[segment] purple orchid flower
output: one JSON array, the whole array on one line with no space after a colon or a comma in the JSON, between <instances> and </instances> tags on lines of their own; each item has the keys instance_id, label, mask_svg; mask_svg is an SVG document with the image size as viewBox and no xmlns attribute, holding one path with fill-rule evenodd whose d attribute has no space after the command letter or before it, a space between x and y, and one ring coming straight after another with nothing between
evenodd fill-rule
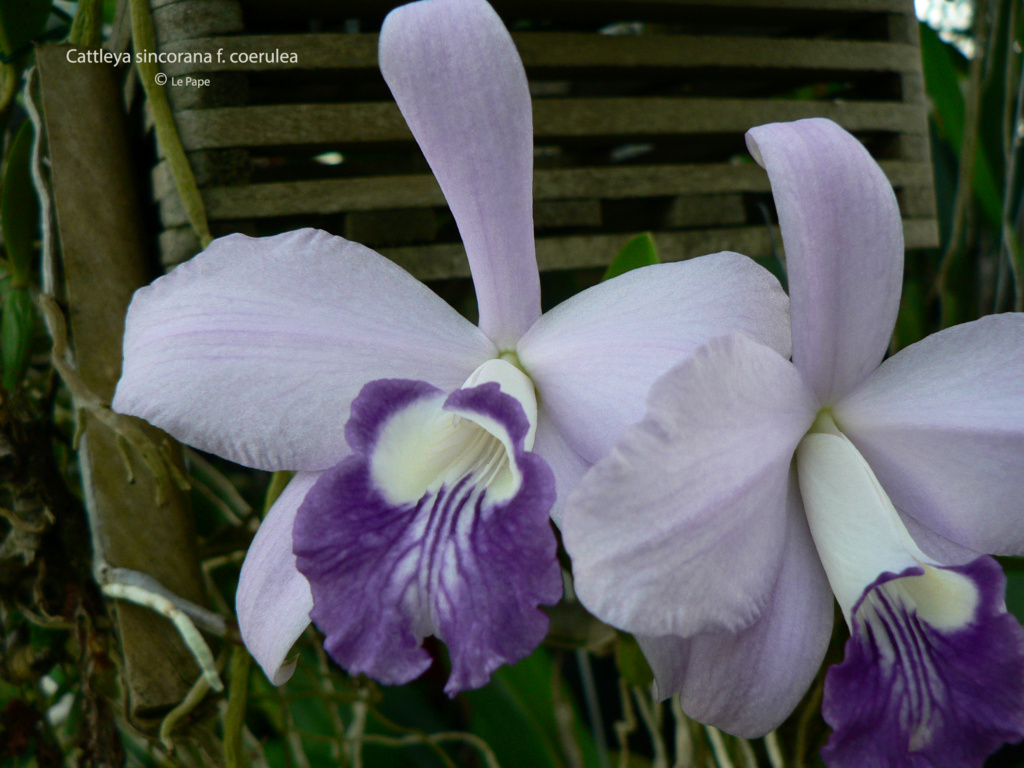
<instances>
[{"instance_id":1,"label":"purple orchid flower","mask_svg":"<svg viewBox=\"0 0 1024 768\"><path fill-rule=\"evenodd\" d=\"M256 469L298 471L259 529L242 569L236 605L246 645L275 684L286 681L294 668L285 658L311 617L326 635L326 649L347 669L391 684L410 681L430 665L420 641L431 633L447 642L452 662L448 693L482 685L497 666L526 656L544 636L548 621L537 605L555 603L563 590L548 513L558 518L561 499L626 426L643 415L643 395L655 379L705 340L730 331L744 332L784 354L789 353L788 300L775 279L744 256L728 254L637 270L583 292L542 317L532 224L532 124L530 96L522 64L503 22L483 0L430 0L398 8L386 20L380 36L380 67L455 216L469 259L479 304L480 326L472 325L406 272L363 246L311 229L258 239L235 235L215 241L204 253L136 294L127 319L124 369L114 408L147 419L184 442Z\"/></svg>"},{"instance_id":2,"label":"purple orchid flower","mask_svg":"<svg viewBox=\"0 0 1024 768\"><path fill-rule=\"evenodd\" d=\"M692 717L746 737L760 736L778 725L798 703L820 667L832 632L834 594L850 629L844 662L827 672L822 713L834 731L822 755L832 767L978 766L993 749L1024 734L1024 631L1004 607L1005 576L989 554L1024 554L1024 314L1005 314L946 329L882 362L897 317L903 260L902 226L894 193L880 169L857 140L833 123L820 119L757 127L747 134L748 148L770 175L785 245L791 292L793 360L737 334L715 339L654 383L645 417L589 472L570 497L561 522L565 546L572 557L577 595L599 617L638 635L663 697L677 692Z\"/></svg>"}]
</instances>

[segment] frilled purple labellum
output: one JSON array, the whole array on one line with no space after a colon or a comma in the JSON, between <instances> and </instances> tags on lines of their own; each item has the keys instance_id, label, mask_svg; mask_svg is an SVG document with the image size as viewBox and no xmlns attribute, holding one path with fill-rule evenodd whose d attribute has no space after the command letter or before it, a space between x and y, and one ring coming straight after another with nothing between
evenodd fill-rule
<instances>
[{"instance_id":1,"label":"frilled purple labellum","mask_svg":"<svg viewBox=\"0 0 1024 768\"><path fill-rule=\"evenodd\" d=\"M822 713L835 732L821 754L831 768L886 768L898 765L913 768L957 768L979 764L1002 743L1019 739L1024 709L1024 636L1015 618L1006 612L1004 604L1005 578L996 561L984 556L964 566L944 568L916 568L896 576L887 573L871 586L857 605L843 663L828 670ZM893 763L892 755L906 756Z\"/></svg>"},{"instance_id":2,"label":"frilled purple labellum","mask_svg":"<svg viewBox=\"0 0 1024 768\"><path fill-rule=\"evenodd\" d=\"M563 587L548 513L555 499L555 479L543 459L525 449L533 433L522 403L492 380L447 394L422 381L381 380L368 383L354 402L345 434L354 454L320 476L299 508L293 531L298 570L310 581L313 597L312 619L326 635L325 649L352 674L364 673L384 683L401 684L416 678L431 664L421 640L433 633L448 644L453 669L445 690L450 694L485 684L495 668L527 656L544 637L549 620L536 606L557 602ZM501 360L483 366L513 381L526 377Z\"/></svg>"}]
</instances>

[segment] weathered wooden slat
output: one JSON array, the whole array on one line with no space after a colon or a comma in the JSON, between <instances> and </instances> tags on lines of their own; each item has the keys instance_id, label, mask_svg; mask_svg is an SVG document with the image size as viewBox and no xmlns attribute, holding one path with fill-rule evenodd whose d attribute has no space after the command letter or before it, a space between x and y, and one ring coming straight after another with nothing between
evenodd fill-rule
<instances>
[{"instance_id":1,"label":"weathered wooden slat","mask_svg":"<svg viewBox=\"0 0 1024 768\"><path fill-rule=\"evenodd\" d=\"M627 3L620 0L495 0L494 6L503 16L538 15L538 10L561 15L571 12L578 18L588 19L595 15L620 14L622 9L633 18L644 18L644 14L694 7L706 8L710 6L739 9L832 12L836 13L907 12L909 4L903 0L712 0L631 0ZM381 15L391 8L401 4L404 0L292 0L284 5L278 0L242 0L247 12L260 15L285 15L292 18L344 18L363 15Z\"/></svg>"},{"instance_id":2,"label":"weathered wooden slat","mask_svg":"<svg viewBox=\"0 0 1024 768\"><path fill-rule=\"evenodd\" d=\"M188 225L165 229L158 234L157 241L161 264L164 268L168 269L192 257L202 249L195 231Z\"/></svg>"},{"instance_id":3,"label":"weathered wooden slat","mask_svg":"<svg viewBox=\"0 0 1024 768\"><path fill-rule=\"evenodd\" d=\"M602 223L602 214L601 201L594 199L574 200L557 200L535 201L534 208L534 226L538 229L550 229L562 227L582 227L591 228L600 227Z\"/></svg>"},{"instance_id":4,"label":"weathered wooden slat","mask_svg":"<svg viewBox=\"0 0 1024 768\"><path fill-rule=\"evenodd\" d=\"M672 199L661 224L666 230L701 227L706 228L744 225L747 221L743 194L712 194L702 193L680 195Z\"/></svg>"},{"instance_id":5,"label":"weathered wooden slat","mask_svg":"<svg viewBox=\"0 0 1024 768\"><path fill-rule=\"evenodd\" d=\"M629 67L676 68L700 67L808 69L818 71L910 72L920 70L919 48L903 43L750 37L671 35L611 36L580 33L533 33L517 33L512 35L526 68ZM160 47L167 55L205 54L192 62L171 62L161 67L171 76L194 72L239 71L247 73L288 70L377 70L377 34L295 34L291 35L225 36L179 41ZM276 54L297 54L296 63ZM250 56L262 54L268 59L253 61Z\"/></svg>"},{"instance_id":6,"label":"weathered wooden slat","mask_svg":"<svg viewBox=\"0 0 1024 768\"><path fill-rule=\"evenodd\" d=\"M771 122L790 121L812 116L828 117L851 131L905 131L918 129L921 110L914 106L883 102L855 102L755 99L615 98L596 99L537 100L534 105L535 135L542 137L582 137L620 135L676 135L696 133L745 132L753 125Z\"/></svg>"},{"instance_id":7,"label":"weathered wooden slat","mask_svg":"<svg viewBox=\"0 0 1024 768\"><path fill-rule=\"evenodd\" d=\"M241 7L238 0L191 0L187 2L153 2L153 19L158 47L176 40L217 35L240 31L244 28Z\"/></svg>"},{"instance_id":8,"label":"weathered wooden slat","mask_svg":"<svg viewBox=\"0 0 1024 768\"><path fill-rule=\"evenodd\" d=\"M758 259L770 257L773 249L765 226L734 226L721 228L684 231L659 231L654 233L662 261L674 261L726 250L735 251ZM600 234L537 238L538 267L543 271L606 266L632 235L628 234ZM377 249L422 281L470 276L464 248L458 243L438 244ZM162 262L168 270L197 252L198 244L190 230L181 227L160 232ZM911 249L934 247L938 239L937 225L934 219L903 219L905 247Z\"/></svg>"},{"instance_id":9,"label":"weathered wooden slat","mask_svg":"<svg viewBox=\"0 0 1024 768\"><path fill-rule=\"evenodd\" d=\"M908 4L903 0L712 0L645 0L641 3L631 3L631 7L648 5L654 7L677 6L706 6L765 9L803 10L822 10L842 12L905 12ZM622 5L621 0L588 0L595 5L607 4ZM552 5L572 3L576 0L545 0Z\"/></svg>"},{"instance_id":10,"label":"weathered wooden slat","mask_svg":"<svg viewBox=\"0 0 1024 768\"><path fill-rule=\"evenodd\" d=\"M755 258L766 258L772 254L767 227L749 226L674 232L659 231L654 234L663 261L673 261L725 250L737 251ZM538 265L541 270L568 269L606 266L633 234L598 234L537 238ZM376 249L420 280L433 280L470 276L469 267L463 246L458 243L436 244ZM198 242L187 226L162 231L159 235L163 265L169 270L198 251Z\"/></svg>"},{"instance_id":11,"label":"weathered wooden slat","mask_svg":"<svg viewBox=\"0 0 1024 768\"><path fill-rule=\"evenodd\" d=\"M713 5L723 7L799 10L822 10L844 12L905 12L908 4L903 0L714 0L712 4L705 0L644 0L647 4L659 6L702 6ZM597 4L618 2L618 0L589 0ZM554 4L570 2L572 0L549 0Z\"/></svg>"},{"instance_id":12,"label":"weathered wooden slat","mask_svg":"<svg viewBox=\"0 0 1024 768\"><path fill-rule=\"evenodd\" d=\"M795 120L815 116L828 117L851 131L920 131L922 107L894 102L829 102L800 100L677 98L535 99L534 103L534 133L539 138L567 137L642 136L740 132L761 123ZM310 145L411 140L410 133L396 105L378 102L343 104L309 104L233 107L182 111L176 116L182 141L187 150L223 148Z\"/></svg>"},{"instance_id":13,"label":"weathered wooden slat","mask_svg":"<svg viewBox=\"0 0 1024 768\"><path fill-rule=\"evenodd\" d=\"M684 232L653 232L662 261L676 261L707 253L729 250L743 252L755 258L762 258L772 255L766 227L731 227L719 229ZM605 266L634 234L604 234L541 238L537 240L538 267L542 270L558 270ZM467 259L462 244L441 244L428 246L413 246L397 248L381 248L380 252L421 280L443 279L453 277L466 277L470 275Z\"/></svg>"},{"instance_id":14,"label":"weathered wooden slat","mask_svg":"<svg viewBox=\"0 0 1024 768\"><path fill-rule=\"evenodd\" d=\"M659 231L653 233L661 259L665 261L676 261L726 250L739 252L757 259L771 257L772 249L768 230L764 225L687 231ZM537 255L539 268L543 271L606 266L633 234L601 234L542 238L537 239ZM437 245L379 249L381 253L420 279L427 280L469 276L469 268L463 247L459 244L441 244ZM936 237L934 220L905 219L903 223L905 241L907 249L931 247Z\"/></svg>"},{"instance_id":15,"label":"weathered wooden slat","mask_svg":"<svg viewBox=\"0 0 1024 768\"><path fill-rule=\"evenodd\" d=\"M329 215L352 211L440 206L445 205L445 199L432 174L409 175L284 182L210 188L202 191L210 220L222 220L300 215ZM687 194L723 194L733 192L768 192L770 188L765 171L751 164L663 165L542 170L535 172L534 195L536 200L641 198ZM181 226L186 220L164 164L154 171L154 187L160 195L160 214L163 227ZM895 187L927 187L931 184L930 169L924 164L899 161L882 161L881 166Z\"/></svg>"},{"instance_id":16,"label":"weathered wooden slat","mask_svg":"<svg viewBox=\"0 0 1024 768\"><path fill-rule=\"evenodd\" d=\"M254 35L210 37L175 42L160 47L160 52L170 55L187 54L210 54L211 63L172 61L161 65L161 70L170 75L194 72L239 71L250 73L265 71L298 70L329 70L376 69L378 65L377 56L378 34L365 34L322 33L314 34ZM276 54L297 53L298 62L280 61L256 61L236 58L241 54Z\"/></svg>"},{"instance_id":17,"label":"weathered wooden slat","mask_svg":"<svg viewBox=\"0 0 1024 768\"><path fill-rule=\"evenodd\" d=\"M211 218L235 218L241 215L278 216L312 213L329 214L354 210L443 205L445 200L433 176L429 174L414 174L282 182L208 188L203 192ZM767 176L753 164L738 165L709 163L697 165L656 165L595 167L537 170L534 175L534 199L645 197L693 192L768 191ZM152 173L154 198L161 201L176 193L166 162L160 162ZM914 173L914 178L926 179L927 170L910 163L888 163L889 167L902 178Z\"/></svg>"},{"instance_id":18,"label":"weathered wooden slat","mask_svg":"<svg viewBox=\"0 0 1024 768\"><path fill-rule=\"evenodd\" d=\"M362 243L373 243L379 246L389 246L396 247L436 240L438 231L438 218L432 208L415 208L411 209L358 211L344 216L344 230L339 233L348 239Z\"/></svg>"},{"instance_id":19,"label":"weathered wooden slat","mask_svg":"<svg viewBox=\"0 0 1024 768\"><path fill-rule=\"evenodd\" d=\"M919 186L913 186L898 190L898 197L902 215L909 218L936 217L936 204L934 187L930 184Z\"/></svg>"}]
</instances>

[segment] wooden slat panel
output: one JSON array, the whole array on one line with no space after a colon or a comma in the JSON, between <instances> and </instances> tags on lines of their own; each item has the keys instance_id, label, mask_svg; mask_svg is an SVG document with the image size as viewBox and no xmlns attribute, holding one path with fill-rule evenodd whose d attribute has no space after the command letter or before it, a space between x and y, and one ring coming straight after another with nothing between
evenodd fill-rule
<instances>
[{"instance_id":1,"label":"wooden slat panel","mask_svg":"<svg viewBox=\"0 0 1024 768\"><path fill-rule=\"evenodd\" d=\"M378 65L377 56L378 34L316 34L257 35L213 37L182 41L161 46L159 51L171 54L186 53L209 53L214 61L208 63L173 62L161 65L161 69L168 74L182 74L190 72L241 71L251 73L263 71L341 69L376 69ZM232 62L232 54L271 54L277 52L298 54L298 63Z\"/></svg>"},{"instance_id":2,"label":"wooden slat panel","mask_svg":"<svg viewBox=\"0 0 1024 768\"><path fill-rule=\"evenodd\" d=\"M643 14L659 11L663 14L674 9L719 7L740 9L801 11L805 10L841 13L889 12L894 13L913 13L913 4L908 0L642 0L551 0L495 0L494 5L503 16L537 15L538 9L552 13L565 14L567 9L586 19L590 13L612 14L633 13L632 18L643 18ZM292 18L344 18L363 15L382 15L395 6L402 4L405 0L292 0L284 4L277 0L241 0L247 11L255 15L272 16L286 15Z\"/></svg>"},{"instance_id":3,"label":"wooden slat panel","mask_svg":"<svg viewBox=\"0 0 1024 768\"><path fill-rule=\"evenodd\" d=\"M216 218L233 218L240 215L279 216L307 213L334 213L353 210L443 205L445 200L433 176L429 174L414 174L284 182L219 187L202 190L210 213ZM768 191L766 174L752 163L741 165L707 163L698 165L653 165L536 170L534 174L534 199L644 197L696 192ZM176 192L166 162L161 162L152 173L154 197L161 201ZM888 167L905 179L909 173L928 184L927 169L911 163L888 163Z\"/></svg>"},{"instance_id":4,"label":"wooden slat panel","mask_svg":"<svg viewBox=\"0 0 1024 768\"><path fill-rule=\"evenodd\" d=\"M929 183L928 185L910 187L898 190L898 197L901 211L904 216L916 218L929 216L936 217L936 203L934 187Z\"/></svg>"},{"instance_id":5,"label":"wooden slat panel","mask_svg":"<svg viewBox=\"0 0 1024 768\"><path fill-rule=\"evenodd\" d=\"M352 211L443 206L445 199L432 174L270 183L212 188L202 191L210 220L301 215L328 215ZM720 164L639 166L542 170L535 173L534 194L535 200L640 198L687 194L720 194L734 192L769 192L768 177L761 168L751 163L742 165ZM926 187L932 183L929 168L924 164L885 160L880 164L895 187ZM184 213L170 183L166 167L162 165L155 173L157 189L165 194L160 203L161 221L166 228L185 224Z\"/></svg>"},{"instance_id":6,"label":"wooden slat panel","mask_svg":"<svg viewBox=\"0 0 1024 768\"><path fill-rule=\"evenodd\" d=\"M771 257L772 251L767 228L762 225L687 231L659 231L653 233L663 261L675 261L730 249L758 259ZM538 238L537 243L538 266L542 270L605 267L633 234L604 234ZM393 248L380 248L380 252L421 280L445 279L470 276L467 258L462 244L436 244ZM159 235L164 265L169 269L198 251L198 243L188 228L167 229ZM938 240L937 224L933 219L903 219L905 245L907 249L931 248Z\"/></svg>"},{"instance_id":7,"label":"wooden slat panel","mask_svg":"<svg viewBox=\"0 0 1024 768\"><path fill-rule=\"evenodd\" d=\"M602 212L601 201L594 199L584 199L582 200L563 200L535 201L534 208L534 225L536 229L546 229L576 227L596 228L602 225Z\"/></svg>"},{"instance_id":8,"label":"wooden slat panel","mask_svg":"<svg viewBox=\"0 0 1024 768\"><path fill-rule=\"evenodd\" d=\"M933 217L924 219L903 218L904 238L904 245L907 250L933 248L939 244L939 233L937 220Z\"/></svg>"},{"instance_id":9,"label":"wooden slat panel","mask_svg":"<svg viewBox=\"0 0 1024 768\"><path fill-rule=\"evenodd\" d=\"M901 196L909 247L931 246L937 239L932 198L925 104L912 0L491 0L505 21L540 17L573 31L617 21L646 20L654 34L617 36L558 31L514 33L514 39L530 75L542 86L556 82L563 88L534 91L534 127L538 146L564 144L566 166L580 149L588 152L619 143L697 141L710 134L716 160L752 124L827 116L853 132L882 132L892 140L868 145L901 161L882 163ZM219 62L164 65L168 74L227 71L268 76L253 79L256 106L181 110L177 114L180 132L192 156L225 152L282 153L297 161L266 175L285 180L237 187L234 180L213 176L203 193L211 219L222 229L256 218L326 216L342 228L395 215L421 215L446 204L430 174L324 179L324 170L302 164L301 156L374 142L372 149L408 159L413 139L394 104L344 99L377 99L377 34L224 35L203 38L188 31L161 49L169 52L210 51ZM563 168L536 172L535 199L542 205L569 206L560 218L584 227L606 215L619 222L627 199L659 198L656 211L666 210L667 199L725 194L737 204L727 220L741 224L746 192L768 193L767 176L755 165L708 164ZM276 0L241 0L247 20L270 31L283 16L332 20L359 18L370 31L399 0L291 0L284 7ZM763 226L679 231L674 227L717 225L668 214L661 223L674 229L659 234L674 253L698 253L728 247L766 256ZM599 97L600 91L573 88L578 79L649 80L655 87L614 93L690 93L685 87L664 88L669 79L683 86L695 76L685 70L699 69L710 78L739 78L751 88L721 93L745 98ZM542 269L605 264L621 245L619 235L540 238ZM398 260L411 258L414 275L437 278L468 274L459 245L434 244L390 249ZM846 101L780 100L761 82L776 75L794 87L829 78L853 84ZM153 171L154 191L169 238L184 220L161 161ZM292 99L334 103L279 104L276 94L301 73L318 72L324 91ZM297 63L231 62L231 53L298 53ZM185 239L176 238L175 254L187 251ZM403 242L424 242L433 238L416 236ZM394 171L410 168L405 162L390 166ZM572 92L587 93L587 98L564 97ZM678 27L690 34L663 34ZM373 172L353 165L348 172Z\"/></svg>"},{"instance_id":10,"label":"wooden slat panel","mask_svg":"<svg viewBox=\"0 0 1024 768\"><path fill-rule=\"evenodd\" d=\"M644 0L644 2L630 2L631 7L647 5L660 7L671 6L685 7L690 6L801 10L823 10L843 12L892 12L903 13L907 12L909 3L905 0ZM606 4L622 5L621 0L587 0L595 5ZM572 3L576 0L544 0L552 5Z\"/></svg>"},{"instance_id":11,"label":"wooden slat panel","mask_svg":"<svg viewBox=\"0 0 1024 768\"><path fill-rule=\"evenodd\" d=\"M194 231L187 225L173 228L165 229L158 234L157 241L161 264L166 270L192 257L201 250L200 243Z\"/></svg>"},{"instance_id":12,"label":"wooden slat panel","mask_svg":"<svg viewBox=\"0 0 1024 768\"><path fill-rule=\"evenodd\" d=\"M795 10L822 10L842 12L884 12L907 13L909 4L906 0L645 0L641 2L630 2L630 7L641 8L645 5L655 7L686 7L691 6ZM623 5L622 0L587 0L595 5ZM579 4L574 0L545 0L545 4L555 5L562 4Z\"/></svg>"},{"instance_id":13,"label":"wooden slat panel","mask_svg":"<svg viewBox=\"0 0 1024 768\"><path fill-rule=\"evenodd\" d=\"M771 256L771 250L766 227L732 227L715 230L701 230L690 232L653 232L662 261L676 261L706 253L728 250L740 251L757 258ZM602 234L561 237L538 238L537 243L538 266L541 270L604 267L634 234ZM380 249L380 252L421 280L442 279L452 277L466 277L470 274L465 252L461 244L443 244L439 245Z\"/></svg>"},{"instance_id":14,"label":"wooden slat panel","mask_svg":"<svg viewBox=\"0 0 1024 768\"><path fill-rule=\"evenodd\" d=\"M582 99L542 99L534 101L534 133L538 138L575 137L679 135L698 133L742 133L752 125L817 116L828 117L851 131L893 131L916 132L921 128L921 106L889 102L829 102L794 100L742 99L630 98ZM223 148L337 144L376 141L409 141L412 137L396 105L389 103L359 103L351 104L311 104L235 107L182 111L176 116L182 141L187 150Z\"/></svg>"},{"instance_id":15,"label":"wooden slat panel","mask_svg":"<svg viewBox=\"0 0 1024 768\"><path fill-rule=\"evenodd\" d=\"M772 249L768 229L762 225L692 231L659 231L653 233L662 261L677 261L709 253L731 250L759 259L772 256ZM603 234L541 238L537 239L537 257L540 270L605 267L633 234ZM438 245L380 249L380 252L420 279L427 280L469 276L469 268L463 247L459 244ZM903 220L906 248L911 249L932 246L936 236L934 220Z\"/></svg>"},{"instance_id":16,"label":"wooden slat panel","mask_svg":"<svg viewBox=\"0 0 1024 768\"><path fill-rule=\"evenodd\" d=\"M154 3L153 19L158 47L177 40L220 35L244 30L242 8L237 0L192 0L188 2L174 2Z\"/></svg>"},{"instance_id":17,"label":"wooden slat panel","mask_svg":"<svg viewBox=\"0 0 1024 768\"><path fill-rule=\"evenodd\" d=\"M711 194L703 193L679 195L672 200L661 223L665 229L710 228L724 226L739 226L747 223L747 214L743 194Z\"/></svg>"},{"instance_id":18,"label":"wooden slat panel","mask_svg":"<svg viewBox=\"0 0 1024 768\"><path fill-rule=\"evenodd\" d=\"M539 100L534 103L535 135L542 137L581 137L623 135L674 135L696 133L743 133L752 126L772 122L791 121L813 116L828 117L851 131L881 130L886 131L917 131L921 111L918 107L886 102L834 102L758 99L613 98L600 99Z\"/></svg>"},{"instance_id":19,"label":"wooden slat panel","mask_svg":"<svg viewBox=\"0 0 1024 768\"><path fill-rule=\"evenodd\" d=\"M920 68L920 50L912 45L873 41L842 41L786 38L777 39L749 36L663 35L612 36L591 34L521 33L512 36L526 67L602 67L617 66L681 68L692 67L741 67L826 70L891 71L914 71Z\"/></svg>"},{"instance_id":20,"label":"wooden slat panel","mask_svg":"<svg viewBox=\"0 0 1024 768\"><path fill-rule=\"evenodd\" d=\"M526 68L597 67L656 67L661 68L728 67L910 72L920 69L919 48L900 43L745 37L666 35L612 36L581 33L517 33L512 35ZM212 63L170 63L162 67L167 74L183 74L188 72L311 70L377 69L377 34L312 34L217 37L181 41L160 47L164 53L209 53ZM296 53L297 63L232 61L233 55Z\"/></svg>"}]
</instances>

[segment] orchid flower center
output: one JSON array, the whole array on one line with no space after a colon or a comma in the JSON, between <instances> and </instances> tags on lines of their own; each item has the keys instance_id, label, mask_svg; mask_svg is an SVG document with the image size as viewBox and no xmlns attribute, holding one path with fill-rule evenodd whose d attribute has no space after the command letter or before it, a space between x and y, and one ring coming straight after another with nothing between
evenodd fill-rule
<instances>
[{"instance_id":1,"label":"orchid flower center","mask_svg":"<svg viewBox=\"0 0 1024 768\"><path fill-rule=\"evenodd\" d=\"M521 372L525 373L525 369L519 358L517 350L512 349L510 350L505 350L499 353L498 359L511 365Z\"/></svg>"},{"instance_id":2,"label":"orchid flower center","mask_svg":"<svg viewBox=\"0 0 1024 768\"><path fill-rule=\"evenodd\" d=\"M500 503L514 496L521 484L521 472L514 459L515 450L508 432L498 420L486 412L432 405L420 408L408 408L392 416L382 431L371 461L371 473L376 485L383 490L389 502L396 504L414 503L427 494L436 494L443 488L453 488L460 485L479 490L489 503ZM522 449L531 450L534 441L537 417L536 397L532 381L511 363L499 359L485 362L466 381L461 390L495 382L503 393L515 399L522 408L530 425Z\"/></svg>"},{"instance_id":3,"label":"orchid flower center","mask_svg":"<svg viewBox=\"0 0 1024 768\"><path fill-rule=\"evenodd\" d=\"M823 410L797 449L797 471L808 522L825 571L848 624L862 598L866 598L859 617L866 620L884 609L886 600L914 610L919 617L936 628L960 626L973 615L979 596L970 580L954 572L937 568L937 563L919 548L865 458L841 431L828 410Z\"/></svg>"}]
</instances>

